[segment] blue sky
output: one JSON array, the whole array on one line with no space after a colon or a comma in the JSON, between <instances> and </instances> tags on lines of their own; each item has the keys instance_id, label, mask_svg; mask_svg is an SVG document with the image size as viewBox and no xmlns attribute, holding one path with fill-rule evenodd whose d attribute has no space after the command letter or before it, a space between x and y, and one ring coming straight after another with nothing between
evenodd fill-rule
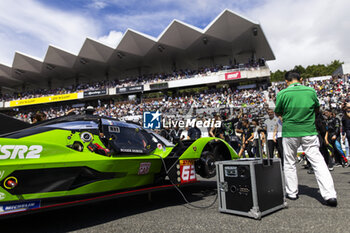
<instances>
[{"instance_id":1,"label":"blue sky","mask_svg":"<svg viewBox=\"0 0 350 233\"><path fill-rule=\"evenodd\" d=\"M205 27L221 12L227 8L239 13L253 20L260 22L276 56L276 61L269 62L271 69L289 69L298 64L306 65L331 62L332 58L350 62L350 50L349 35L350 27L347 10L350 9L350 1L344 0L221 0L179 0L175 1L165 0L152 1L148 0L62 0L58 1L48 0L0 0L0 12L0 63L11 65L15 51L22 52L42 60L50 44L75 54L78 53L86 37L93 38L111 46L115 47L126 29L130 28L157 37L173 19L178 19L201 28Z\"/></svg>"},{"instance_id":2,"label":"blue sky","mask_svg":"<svg viewBox=\"0 0 350 233\"><path fill-rule=\"evenodd\" d=\"M177 0L179 1L160 0L156 1L142 0L78 0L50 1L40 0L41 3L50 7L95 18L103 24L102 31L107 34L111 30L124 31L130 27L134 29L151 35L157 37L162 31L174 18L182 20L198 27L203 28L217 16L221 12L227 8L233 8L240 11L257 5L259 1L252 0L252 1L241 0L233 1L215 1L211 0L207 1L196 0L192 1Z\"/></svg>"}]
</instances>

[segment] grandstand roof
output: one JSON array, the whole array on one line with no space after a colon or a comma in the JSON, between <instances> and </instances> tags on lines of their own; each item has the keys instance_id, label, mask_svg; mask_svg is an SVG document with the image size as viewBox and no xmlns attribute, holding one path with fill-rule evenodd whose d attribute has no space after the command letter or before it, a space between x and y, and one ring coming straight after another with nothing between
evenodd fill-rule
<instances>
[{"instance_id":1,"label":"grandstand roof","mask_svg":"<svg viewBox=\"0 0 350 233\"><path fill-rule=\"evenodd\" d=\"M122 73L134 69L148 68L153 66L162 67L169 67L177 61L184 66L179 68L191 68L198 60L219 57L235 58L240 55L255 53L257 58L263 57L267 60L274 60L275 56L259 23L248 19L230 10L224 10L206 28L201 29L174 19L165 30L156 38L131 29L127 30L118 44L113 48L90 38L86 39L80 51L77 55L71 53L50 45L43 60L38 59L22 53L16 52L11 67L0 64L0 84L4 86L13 87L29 82L34 83L44 82L50 79L65 79L74 78L78 75L87 76L104 76L107 72L113 75L113 79Z\"/></svg>"}]
</instances>

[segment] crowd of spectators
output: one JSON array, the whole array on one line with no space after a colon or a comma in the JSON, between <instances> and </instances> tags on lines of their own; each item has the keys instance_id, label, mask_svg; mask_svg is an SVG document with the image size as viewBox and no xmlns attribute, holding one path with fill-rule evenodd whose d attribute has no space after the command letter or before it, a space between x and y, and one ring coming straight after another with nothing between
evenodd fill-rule
<instances>
[{"instance_id":1,"label":"crowd of spectators","mask_svg":"<svg viewBox=\"0 0 350 233\"><path fill-rule=\"evenodd\" d=\"M99 100L93 104L95 110L94 114L109 117L141 123L143 111L160 111L163 117L167 119L185 120L188 119L199 119L206 120L214 118L220 120L229 125L219 130L210 128L204 129L163 129L163 135L181 135L181 139L195 135L210 136L220 137L231 142L231 145L242 155L246 152L250 155L258 153L257 149L252 142L244 147L238 143L248 139L253 142L258 138L252 137L254 130L260 127L266 129L270 127L270 134L266 133L266 138L277 145L277 132L272 136L271 131L274 127L271 124L277 125L278 119L271 114L271 103L274 103L276 94L286 86L283 82L274 84L267 90L256 89L242 90L229 88L209 89L196 93L192 93L184 91L177 96L166 96L158 98L128 101L113 102L112 100ZM348 110L344 110L345 103L350 104L350 98L349 89L350 85L348 75L344 76L337 76L328 80L314 81L309 81L305 80L304 84L314 88L317 92L322 112L332 112L328 115L340 120L346 116L346 111L350 110L350 105ZM38 106L27 110L21 109L15 109L7 113L18 119L31 123L35 123L35 117L38 110L45 115L46 119L51 119L69 114L82 114L86 109L84 106L76 107L65 105L58 105L60 106L43 108ZM269 147L266 142L266 148L263 153L267 153ZM345 142L345 137L343 137L343 142ZM278 151L278 146L274 153Z\"/></svg>"},{"instance_id":2,"label":"crowd of spectators","mask_svg":"<svg viewBox=\"0 0 350 233\"><path fill-rule=\"evenodd\" d=\"M162 73L146 74L135 77L126 77L122 79L106 80L101 80L88 83L83 83L75 85L72 85L60 88L46 88L30 90L26 90L21 92L16 92L12 94L0 94L0 101L10 101L14 100L35 98L44 96L66 94L83 91L103 89L116 87L116 88L149 84L154 83L170 81L190 78L195 77L203 77L208 76L213 73L224 70L239 69L255 69L260 66L264 66L265 62L262 58L257 61L251 60L245 64L239 64L235 63L227 66L218 65L211 67L203 67L195 70L189 69L182 69L176 70L171 73Z\"/></svg>"},{"instance_id":3,"label":"crowd of spectators","mask_svg":"<svg viewBox=\"0 0 350 233\"><path fill-rule=\"evenodd\" d=\"M350 74L339 76L337 75L325 80L317 80L311 81L305 80L304 83L306 85L312 87L316 90L319 100L321 106L331 108L337 110L335 111L340 111L340 104L338 103L343 103L349 96L350 82ZM273 83L270 89L269 94L269 98L275 102L277 93L282 89L287 88L285 82L280 82L276 83Z\"/></svg>"},{"instance_id":4,"label":"crowd of spectators","mask_svg":"<svg viewBox=\"0 0 350 233\"><path fill-rule=\"evenodd\" d=\"M267 114L265 110L269 103L274 102L277 93L282 89L286 87L284 83L273 83L271 87L266 91L256 89L242 90L227 88L205 90L199 93L189 93L185 91L181 95L171 97L165 96L161 98L145 99L141 102L139 100L118 102L106 101L95 104L96 110L96 114L112 117L122 118L126 116L141 116L143 111L152 111L159 110L164 114L179 117L189 113L194 117L198 116L209 115L222 109L243 108L244 112L252 118L261 118ZM317 91L321 107L330 108L337 112L337 114L341 113L341 105L338 103L342 103L350 99L349 89L350 85L347 76L341 77L338 76L328 80L305 82L305 84L314 88ZM34 107L32 109L8 112L16 118L30 122L30 118L36 110L44 111L49 120L50 119L64 115L74 107L62 104L57 107L50 107L46 108ZM84 107L74 109L77 111L83 111ZM85 88L82 84L81 88Z\"/></svg>"},{"instance_id":5,"label":"crowd of spectators","mask_svg":"<svg viewBox=\"0 0 350 233\"><path fill-rule=\"evenodd\" d=\"M244 108L244 113L262 116L266 100L263 92L254 89L248 90L233 90L230 88L210 89L196 94L192 94L184 92L181 96L173 97L169 97L165 96L161 98L145 99L141 102L139 100L115 102L111 101L98 101L95 105L95 114L109 117L122 118L126 116L141 116L143 111L156 111L158 110L165 115L176 118L188 115L188 113L191 117L202 116L209 116L220 111L220 109L224 110L236 108ZM75 107L62 104L56 107L43 107L35 106L24 109L14 109L6 113L13 115L16 118L31 123L31 117L38 111L44 112L47 116L47 119L52 119L61 116L66 115L68 111L84 112L85 107Z\"/></svg>"}]
</instances>

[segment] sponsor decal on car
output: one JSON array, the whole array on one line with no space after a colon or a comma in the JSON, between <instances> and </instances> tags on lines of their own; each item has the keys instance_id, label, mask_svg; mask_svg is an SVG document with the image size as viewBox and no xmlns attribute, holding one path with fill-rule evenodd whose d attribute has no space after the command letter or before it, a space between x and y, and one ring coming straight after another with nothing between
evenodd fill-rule
<instances>
[{"instance_id":1,"label":"sponsor decal on car","mask_svg":"<svg viewBox=\"0 0 350 233\"><path fill-rule=\"evenodd\" d=\"M23 145L0 145L0 160L9 159L36 159L40 158L40 154L44 148L40 145L34 145L27 147L29 146Z\"/></svg>"},{"instance_id":2,"label":"sponsor decal on car","mask_svg":"<svg viewBox=\"0 0 350 233\"><path fill-rule=\"evenodd\" d=\"M131 153L143 153L143 150L135 149L120 149L120 152Z\"/></svg>"},{"instance_id":3,"label":"sponsor decal on car","mask_svg":"<svg viewBox=\"0 0 350 233\"><path fill-rule=\"evenodd\" d=\"M142 162L144 163L140 163L139 172L138 170L138 175L143 175L148 174L151 166L151 163L149 162Z\"/></svg>"},{"instance_id":4,"label":"sponsor decal on car","mask_svg":"<svg viewBox=\"0 0 350 233\"><path fill-rule=\"evenodd\" d=\"M31 209L39 208L40 206L40 201L26 201L28 202L23 202L12 204L10 204L0 205L0 215L8 213L12 213L24 211Z\"/></svg>"},{"instance_id":5,"label":"sponsor decal on car","mask_svg":"<svg viewBox=\"0 0 350 233\"><path fill-rule=\"evenodd\" d=\"M2 179L3 175L4 177L5 172L6 171L0 171L0 179Z\"/></svg>"},{"instance_id":6,"label":"sponsor decal on car","mask_svg":"<svg viewBox=\"0 0 350 233\"><path fill-rule=\"evenodd\" d=\"M196 175L194 161L192 160L180 160L180 173L181 183L185 183L192 182L196 181Z\"/></svg>"},{"instance_id":7,"label":"sponsor decal on car","mask_svg":"<svg viewBox=\"0 0 350 233\"><path fill-rule=\"evenodd\" d=\"M4 193L0 192L0 200L1 200L5 199L6 195Z\"/></svg>"},{"instance_id":8,"label":"sponsor decal on car","mask_svg":"<svg viewBox=\"0 0 350 233\"><path fill-rule=\"evenodd\" d=\"M157 146L158 149L161 150L166 151L166 150L165 146L160 143L158 143Z\"/></svg>"}]
</instances>

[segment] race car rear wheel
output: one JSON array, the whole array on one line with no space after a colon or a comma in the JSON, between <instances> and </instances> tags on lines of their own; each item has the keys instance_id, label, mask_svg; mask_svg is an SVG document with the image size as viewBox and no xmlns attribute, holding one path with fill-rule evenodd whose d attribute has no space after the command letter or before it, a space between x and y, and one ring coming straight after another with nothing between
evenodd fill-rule
<instances>
[{"instance_id":1,"label":"race car rear wheel","mask_svg":"<svg viewBox=\"0 0 350 233\"><path fill-rule=\"evenodd\" d=\"M200 175L201 177L206 178L210 178L215 176L216 175L215 158L214 154L212 152L206 151L204 151L200 159L196 162L196 173Z\"/></svg>"}]
</instances>

